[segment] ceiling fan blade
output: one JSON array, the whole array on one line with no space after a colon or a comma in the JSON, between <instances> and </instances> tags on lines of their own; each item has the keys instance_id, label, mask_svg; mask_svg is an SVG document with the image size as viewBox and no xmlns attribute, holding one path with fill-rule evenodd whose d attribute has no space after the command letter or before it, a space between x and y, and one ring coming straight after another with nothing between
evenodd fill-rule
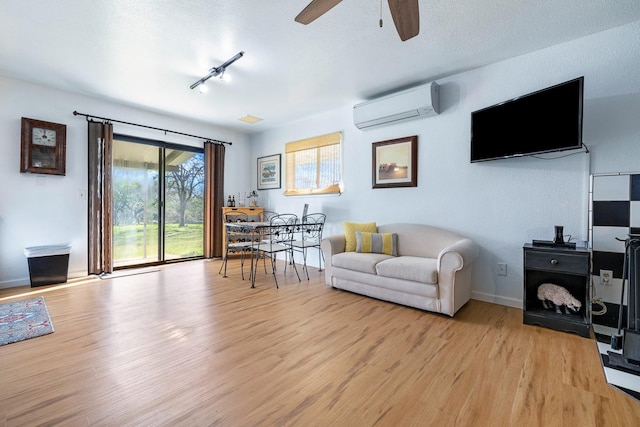
<instances>
[{"instance_id":1,"label":"ceiling fan blade","mask_svg":"<svg viewBox=\"0 0 640 427\"><path fill-rule=\"evenodd\" d=\"M343 0L313 0L296 16L295 21L302 24L308 24L312 22L319 17L341 2Z\"/></svg>"},{"instance_id":2,"label":"ceiling fan blade","mask_svg":"<svg viewBox=\"0 0 640 427\"><path fill-rule=\"evenodd\" d=\"M418 0L388 0L391 13L395 26L402 41L405 41L419 34L420 26L419 11Z\"/></svg>"}]
</instances>

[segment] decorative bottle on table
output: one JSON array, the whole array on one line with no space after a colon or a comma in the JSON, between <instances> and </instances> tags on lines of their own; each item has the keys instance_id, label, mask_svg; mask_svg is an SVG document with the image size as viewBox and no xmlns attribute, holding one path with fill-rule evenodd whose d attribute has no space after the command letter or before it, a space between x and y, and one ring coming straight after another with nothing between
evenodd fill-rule
<instances>
[{"instance_id":1,"label":"decorative bottle on table","mask_svg":"<svg viewBox=\"0 0 640 427\"><path fill-rule=\"evenodd\" d=\"M251 207L256 207L257 205L258 194L257 191L253 190L252 190L247 197L248 198L250 199L249 203Z\"/></svg>"}]
</instances>

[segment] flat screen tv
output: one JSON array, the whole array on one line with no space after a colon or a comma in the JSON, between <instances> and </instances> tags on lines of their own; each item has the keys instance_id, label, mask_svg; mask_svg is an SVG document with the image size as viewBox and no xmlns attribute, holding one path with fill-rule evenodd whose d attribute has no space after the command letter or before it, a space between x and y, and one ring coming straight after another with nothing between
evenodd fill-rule
<instances>
[{"instance_id":1,"label":"flat screen tv","mask_svg":"<svg viewBox=\"0 0 640 427\"><path fill-rule=\"evenodd\" d=\"M471 163L476 162L582 148L583 91L584 76L575 79L497 104L471 113Z\"/></svg>"}]
</instances>

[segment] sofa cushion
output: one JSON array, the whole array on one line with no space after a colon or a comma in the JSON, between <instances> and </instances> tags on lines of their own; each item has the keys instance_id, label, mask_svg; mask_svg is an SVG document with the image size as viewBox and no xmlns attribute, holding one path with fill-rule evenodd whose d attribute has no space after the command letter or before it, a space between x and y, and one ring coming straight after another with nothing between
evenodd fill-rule
<instances>
[{"instance_id":1,"label":"sofa cushion","mask_svg":"<svg viewBox=\"0 0 640 427\"><path fill-rule=\"evenodd\" d=\"M360 223L343 222L344 231L345 239L345 252L354 252L356 249L356 231L376 233L377 231L377 227L376 222Z\"/></svg>"},{"instance_id":2,"label":"sofa cushion","mask_svg":"<svg viewBox=\"0 0 640 427\"><path fill-rule=\"evenodd\" d=\"M372 274L376 274L376 265L380 262L393 257L388 255L369 253L344 252L333 255L332 260L332 265L335 267L347 269Z\"/></svg>"},{"instance_id":3,"label":"sofa cushion","mask_svg":"<svg viewBox=\"0 0 640 427\"><path fill-rule=\"evenodd\" d=\"M391 257L376 264L376 272L379 276L402 279L417 282L434 284L438 283L437 264L437 259L405 256L399 257Z\"/></svg>"},{"instance_id":4,"label":"sofa cushion","mask_svg":"<svg viewBox=\"0 0 640 427\"><path fill-rule=\"evenodd\" d=\"M397 256L397 233L375 233L356 231L356 252L363 253L380 253L388 255Z\"/></svg>"},{"instance_id":5,"label":"sofa cushion","mask_svg":"<svg viewBox=\"0 0 640 427\"><path fill-rule=\"evenodd\" d=\"M463 237L447 230L422 224L398 223L396 224L382 224L378 226L377 233L387 233L389 232L398 234L398 256L402 256L406 255L410 256L430 258L437 258L442 249L455 243L461 240Z\"/></svg>"}]
</instances>

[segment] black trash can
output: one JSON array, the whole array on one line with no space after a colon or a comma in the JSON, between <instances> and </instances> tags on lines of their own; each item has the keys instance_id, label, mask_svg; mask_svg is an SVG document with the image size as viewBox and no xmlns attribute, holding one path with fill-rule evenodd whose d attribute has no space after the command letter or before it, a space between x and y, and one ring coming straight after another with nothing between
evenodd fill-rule
<instances>
[{"instance_id":1,"label":"black trash can","mask_svg":"<svg viewBox=\"0 0 640 427\"><path fill-rule=\"evenodd\" d=\"M68 263L71 246L67 245L49 245L47 246L37 246L25 248L24 252L28 259L29 270L31 287L42 286L67 282L68 270Z\"/></svg>"}]
</instances>

